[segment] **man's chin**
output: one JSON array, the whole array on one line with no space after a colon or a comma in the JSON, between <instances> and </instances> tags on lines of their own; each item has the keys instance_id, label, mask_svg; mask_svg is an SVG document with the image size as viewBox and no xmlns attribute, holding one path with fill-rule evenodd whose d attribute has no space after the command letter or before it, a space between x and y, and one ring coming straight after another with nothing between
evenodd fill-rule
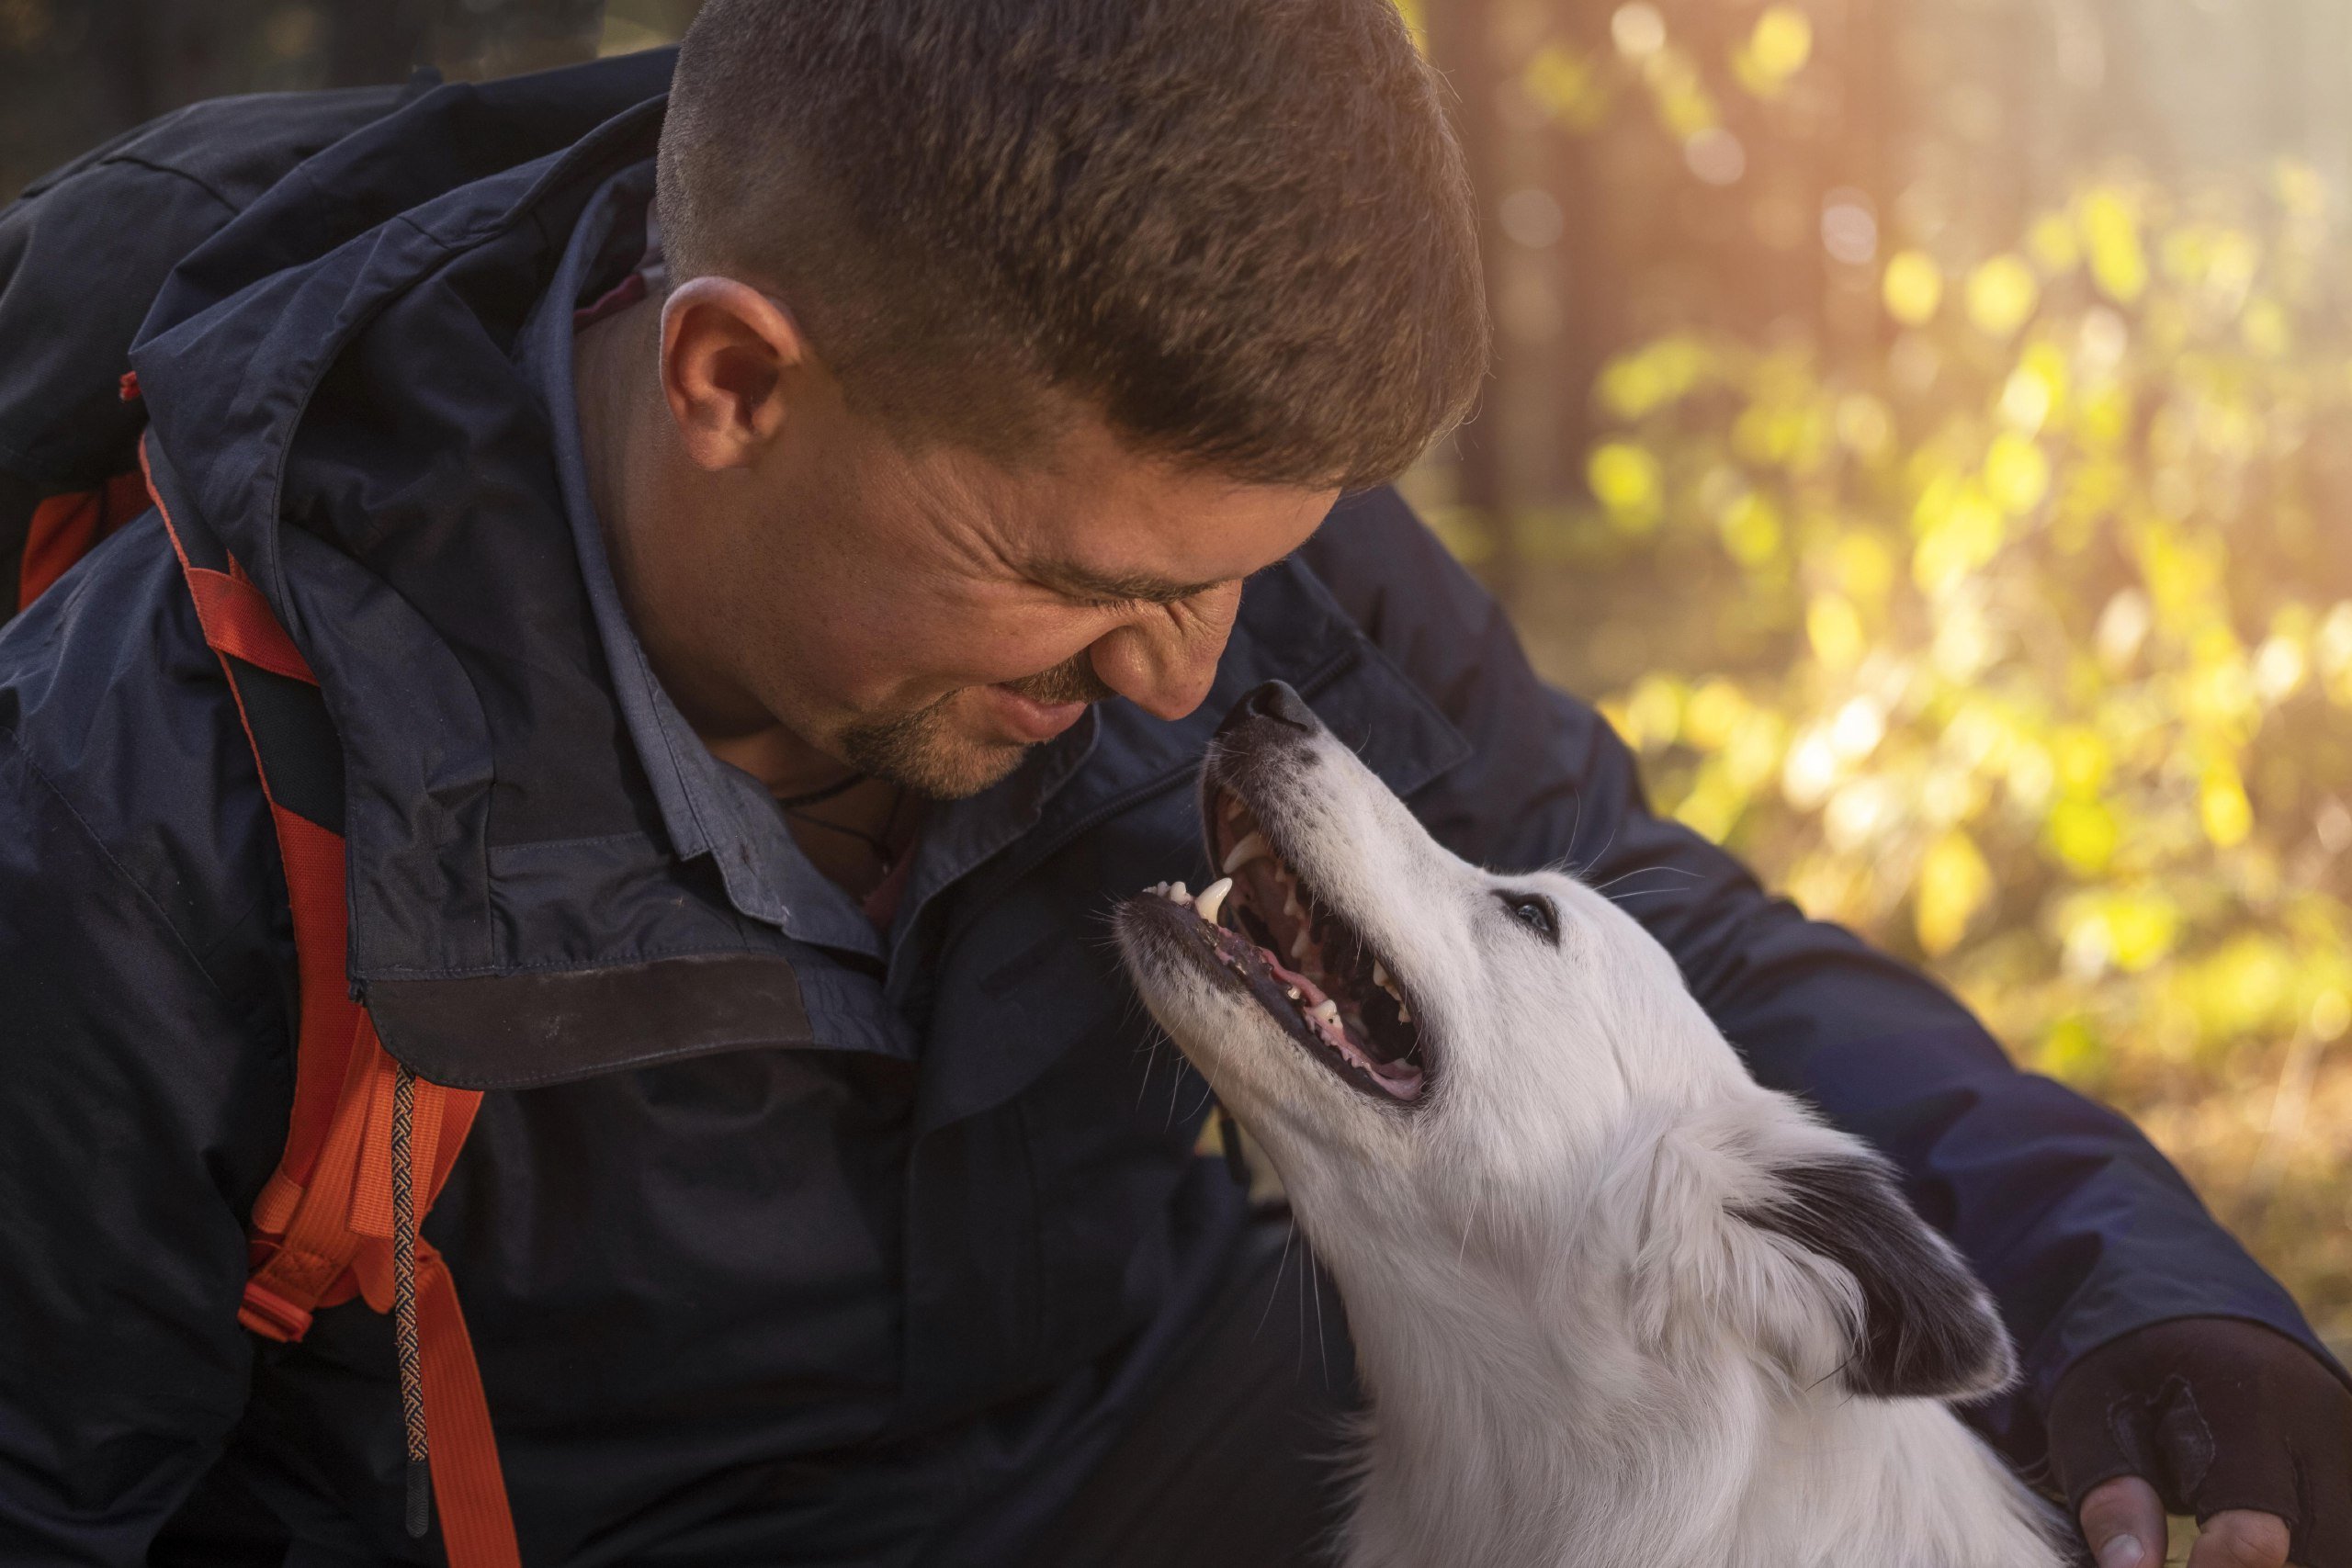
<instances>
[{"instance_id":1,"label":"man's chin","mask_svg":"<svg viewBox=\"0 0 2352 1568\"><path fill-rule=\"evenodd\" d=\"M918 795L935 799L958 799L979 794L1016 770L1032 747L1032 743L980 739L956 732L951 713L937 705L900 719L852 727L838 737L839 754L862 773L902 785Z\"/></svg>"}]
</instances>

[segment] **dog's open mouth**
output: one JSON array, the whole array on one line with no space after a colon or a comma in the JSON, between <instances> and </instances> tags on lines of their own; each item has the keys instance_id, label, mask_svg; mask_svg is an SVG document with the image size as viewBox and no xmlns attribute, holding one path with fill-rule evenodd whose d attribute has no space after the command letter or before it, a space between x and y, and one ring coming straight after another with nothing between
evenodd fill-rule
<instances>
[{"instance_id":1,"label":"dog's open mouth","mask_svg":"<svg viewBox=\"0 0 2352 1568\"><path fill-rule=\"evenodd\" d=\"M1282 857L1270 836L1239 795L1214 784L1207 791L1208 842L1223 874L1195 897L1182 883L1148 888L1148 894L1190 908L1212 955L1283 1027L1342 1079L1363 1092L1388 1100L1411 1101L1420 1097L1427 1077L1422 1032L1402 985L1359 930L1327 905Z\"/></svg>"}]
</instances>

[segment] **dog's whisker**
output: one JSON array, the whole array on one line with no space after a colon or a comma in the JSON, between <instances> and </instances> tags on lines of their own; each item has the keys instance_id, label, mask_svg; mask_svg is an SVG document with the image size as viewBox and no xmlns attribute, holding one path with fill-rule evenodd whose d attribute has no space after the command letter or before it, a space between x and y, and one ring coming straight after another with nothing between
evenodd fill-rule
<instances>
[{"instance_id":1,"label":"dog's whisker","mask_svg":"<svg viewBox=\"0 0 2352 1568\"><path fill-rule=\"evenodd\" d=\"M1651 872L1685 875L1694 881L1701 880L1699 874L1685 868L1661 864L1653 864L1632 868L1604 883L1592 886L1591 891L1602 892L1631 877Z\"/></svg>"},{"instance_id":2,"label":"dog's whisker","mask_svg":"<svg viewBox=\"0 0 2352 1568\"><path fill-rule=\"evenodd\" d=\"M1605 840L1601 851L1588 863L1588 866L1597 866L1603 862L1613 844L1617 830L1617 825L1612 823L1609 838Z\"/></svg>"},{"instance_id":3,"label":"dog's whisker","mask_svg":"<svg viewBox=\"0 0 2352 1568\"><path fill-rule=\"evenodd\" d=\"M1253 1342L1270 1317L1272 1305L1279 1297L1283 1273L1287 1262L1293 1242L1297 1238L1298 1227L1294 1220L1288 1227L1284 1236L1283 1251L1279 1258L1268 1300L1252 1337Z\"/></svg>"},{"instance_id":4,"label":"dog's whisker","mask_svg":"<svg viewBox=\"0 0 2352 1568\"><path fill-rule=\"evenodd\" d=\"M1328 1387L1329 1382L1329 1371L1328 1358L1328 1340L1319 1291L1320 1269L1314 1266L1310 1258L1308 1261L1308 1276L1314 1300L1315 1340L1318 1355L1318 1368L1324 1382Z\"/></svg>"}]
</instances>

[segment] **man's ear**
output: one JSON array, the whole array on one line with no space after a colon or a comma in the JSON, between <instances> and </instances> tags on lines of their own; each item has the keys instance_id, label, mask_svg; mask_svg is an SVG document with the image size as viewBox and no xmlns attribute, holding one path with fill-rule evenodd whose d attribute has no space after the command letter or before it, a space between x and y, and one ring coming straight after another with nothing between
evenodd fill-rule
<instances>
[{"instance_id":1,"label":"man's ear","mask_svg":"<svg viewBox=\"0 0 2352 1568\"><path fill-rule=\"evenodd\" d=\"M677 286L662 302L661 384L681 437L693 461L709 470L747 466L776 434L786 417L786 394L791 373L808 359L808 344L780 303L738 279L703 275Z\"/></svg>"},{"instance_id":2,"label":"man's ear","mask_svg":"<svg viewBox=\"0 0 2352 1568\"><path fill-rule=\"evenodd\" d=\"M1861 1319L1841 1379L1855 1393L1880 1397L1972 1398L1999 1391L2016 1377L2015 1354L1990 1297L1950 1244L1920 1219L1900 1192L1885 1162L1856 1147L1850 1151L1810 1150L1801 1160L1770 1168L1771 1191L1734 1206L1731 1217L1791 1243L1849 1273L1859 1289Z\"/></svg>"}]
</instances>

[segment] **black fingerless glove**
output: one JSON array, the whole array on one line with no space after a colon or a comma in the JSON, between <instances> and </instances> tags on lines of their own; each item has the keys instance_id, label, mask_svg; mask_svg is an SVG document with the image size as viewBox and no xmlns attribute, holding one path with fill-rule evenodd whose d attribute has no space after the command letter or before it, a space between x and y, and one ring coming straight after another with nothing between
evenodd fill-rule
<instances>
[{"instance_id":1,"label":"black fingerless glove","mask_svg":"<svg viewBox=\"0 0 2352 1568\"><path fill-rule=\"evenodd\" d=\"M2246 1320L2191 1317L2153 1325L2104 1345L2070 1368L2053 1392L2046 1420L2052 1465L2076 1517L2086 1495L2103 1482L2129 1473L2147 1480L2171 1513L2192 1514L2200 1523L2223 1510L2248 1509L2277 1515L2290 1528L2290 1561L2301 1568L2352 1568L2352 1393L2312 1353L2281 1334Z\"/></svg>"}]
</instances>

